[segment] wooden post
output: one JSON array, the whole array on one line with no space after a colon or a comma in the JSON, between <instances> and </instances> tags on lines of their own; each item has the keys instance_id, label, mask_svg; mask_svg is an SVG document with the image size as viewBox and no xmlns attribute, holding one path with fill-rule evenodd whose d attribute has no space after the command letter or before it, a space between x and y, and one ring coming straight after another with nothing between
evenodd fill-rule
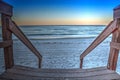
<instances>
[{"instance_id":1,"label":"wooden post","mask_svg":"<svg viewBox=\"0 0 120 80\"><path fill-rule=\"evenodd\" d=\"M12 40L12 33L8 30L9 24L9 18L11 18L11 17L4 14L1 15L2 21L2 33L3 41ZM13 56L13 46L11 45L9 46L4 48L4 55L5 65L5 69L9 69L9 68L13 67L14 63Z\"/></svg>"},{"instance_id":2,"label":"wooden post","mask_svg":"<svg viewBox=\"0 0 120 80\"><path fill-rule=\"evenodd\" d=\"M112 42L119 43L120 43L120 6L119 6L115 8L114 11L114 20L117 20L117 24L115 25L119 28L117 30L113 32L112 37ZM112 70L116 70L118 58L119 52L119 50L115 48L111 47L110 46L110 51L108 63L108 69Z\"/></svg>"}]
</instances>

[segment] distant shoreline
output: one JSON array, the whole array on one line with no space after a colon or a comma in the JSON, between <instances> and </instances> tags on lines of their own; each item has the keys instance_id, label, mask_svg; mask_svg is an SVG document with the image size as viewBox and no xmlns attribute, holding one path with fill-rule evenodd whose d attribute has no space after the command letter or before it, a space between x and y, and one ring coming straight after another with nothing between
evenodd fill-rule
<instances>
[{"instance_id":1,"label":"distant shoreline","mask_svg":"<svg viewBox=\"0 0 120 80\"><path fill-rule=\"evenodd\" d=\"M108 26L106 25L17 25L20 26ZM1 23L0 26L1 28Z\"/></svg>"},{"instance_id":2,"label":"distant shoreline","mask_svg":"<svg viewBox=\"0 0 120 80\"><path fill-rule=\"evenodd\" d=\"M19 27L26 26L26 27L31 26L55 26L53 27L58 26L56 27L61 26L97 26L95 27L100 26L102 27L107 25L18 25ZM1 28L1 24L0 26Z\"/></svg>"}]
</instances>

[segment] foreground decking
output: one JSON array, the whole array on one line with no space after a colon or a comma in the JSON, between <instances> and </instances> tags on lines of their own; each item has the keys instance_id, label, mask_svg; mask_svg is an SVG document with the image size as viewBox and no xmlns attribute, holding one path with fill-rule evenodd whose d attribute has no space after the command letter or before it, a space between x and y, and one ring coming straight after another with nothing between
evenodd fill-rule
<instances>
[{"instance_id":1,"label":"foreground decking","mask_svg":"<svg viewBox=\"0 0 120 80\"><path fill-rule=\"evenodd\" d=\"M105 67L102 67L90 69L38 69L26 67L20 66L14 66L13 68L9 69L4 73L2 74L0 78L4 80L7 80L5 79L10 80L87 80L85 79L90 80L105 80L120 79L120 77L115 71L109 70Z\"/></svg>"}]
</instances>

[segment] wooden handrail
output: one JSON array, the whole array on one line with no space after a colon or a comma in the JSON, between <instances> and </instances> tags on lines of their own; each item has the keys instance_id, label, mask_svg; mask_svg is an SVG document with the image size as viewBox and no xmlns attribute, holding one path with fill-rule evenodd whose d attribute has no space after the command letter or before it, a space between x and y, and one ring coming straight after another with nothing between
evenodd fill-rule
<instances>
[{"instance_id":1,"label":"wooden handrail","mask_svg":"<svg viewBox=\"0 0 120 80\"><path fill-rule=\"evenodd\" d=\"M6 41L0 42L0 48L4 48L9 46L13 44L13 41L12 40L8 40Z\"/></svg>"},{"instance_id":2,"label":"wooden handrail","mask_svg":"<svg viewBox=\"0 0 120 80\"><path fill-rule=\"evenodd\" d=\"M42 56L40 54L37 50L32 44L29 40L19 28L15 23L15 22L12 21L11 18L13 14L13 7L10 5L1 0L0 1L0 12L2 15L1 14L2 21L1 19L2 23L2 32L3 42L0 42L0 48L4 47L4 52L5 66L6 69L12 68L14 65L13 52L12 37L12 33L14 33L27 47L37 56L39 63L39 69L41 66Z\"/></svg>"},{"instance_id":3,"label":"wooden handrail","mask_svg":"<svg viewBox=\"0 0 120 80\"><path fill-rule=\"evenodd\" d=\"M20 29L15 23L16 22L13 22L10 18L9 20L10 24L9 29L13 34L14 32L14 36L15 35L28 47L37 57L39 61L39 69L41 66L42 56L41 55L37 50L32 44L29 40Z\"/></svg>"},{"instance_id":4,"label":"wooden handrail","mask_svg":"<svg viewBox=\"0 0 120 80\"><path fill-rule=\"evenodd\" d=\"M105 39L114 31L117 29L116 22L116 20L112 21L109 23L109 24L103 31L92 43L80 56L80 62L81 60L80 64L80 68L82 68L83 60L83 58L87 55L95 48Z\"/></svg>"}]
</instances>

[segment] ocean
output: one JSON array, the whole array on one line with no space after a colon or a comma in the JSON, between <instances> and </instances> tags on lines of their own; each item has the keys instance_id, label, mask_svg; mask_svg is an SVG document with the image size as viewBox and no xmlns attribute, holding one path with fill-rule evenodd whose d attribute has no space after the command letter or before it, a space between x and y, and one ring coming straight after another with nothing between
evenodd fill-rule
<instances>
[{"instance_id":1,"label":"ocean","mask_svg":"<svg viewBox=\"0 0 120 80\"><path fill-rule=\"evenodd\" d=\"M43 58L42 68L79 68L79 57L81 53L82 52L86 49L99 34L104 30L105 26L101 26L95 25L96 26L90 25L91 26L87 25L63 25L52 26L45 25L47 26L20 26L20 28L24 33L32 42L35 47L41 52L44 59ZM109 55L109 45L111 38L111 36L109 36L100 46L88 56L87 57L85 61L84 68L90 68L95 67L104 66L107 64L107 60ZM23 47L23 45L13 34L14 46L14 53L18 53L16 54L14 54L15 63L19 65L27 65L32 67L36 67L37 64L36 57L32 57L34 56L28 53L32 53L25 47ZM4 71L4 68L3 49L0 49L0 73ZM119 74L120 70L119 68L118 68L117 67L117 71ZM2 35L1 28L0 26L0 35ZM118 61L118 67L119 67L120 65L119 60ZM67 50L71 52L64 51ZM0 39L1 40L2 40L1 36ZM25 54L23 53L24 51L25 53ZM51 50L51 54L50 52ZM64 54L65 53L67 54ZM93 63L90 63L91 62Z\"/></svg>"},{"instance_id":2,"label":"ocean","mask_svg":"<svg viewBox=\"0 0 120 80\"><path fill-rule=\"evenodd\" d=\"M80 26L74 25L62 26L58 25L60 26L55 26L55 25L53 26L22 26L20 27L21 29L25 34L26 35L31 39L46 39L61 38L88 38L97 37L100 33L105 27L106 26L88 26L90 25L86 26ZM16 38L13 34L13 39L17 39ZM2 32L1 31L1 26L0 29L0 36ZM1 36L0 38L1 40Z\"/></svg>"}]
</instances>

